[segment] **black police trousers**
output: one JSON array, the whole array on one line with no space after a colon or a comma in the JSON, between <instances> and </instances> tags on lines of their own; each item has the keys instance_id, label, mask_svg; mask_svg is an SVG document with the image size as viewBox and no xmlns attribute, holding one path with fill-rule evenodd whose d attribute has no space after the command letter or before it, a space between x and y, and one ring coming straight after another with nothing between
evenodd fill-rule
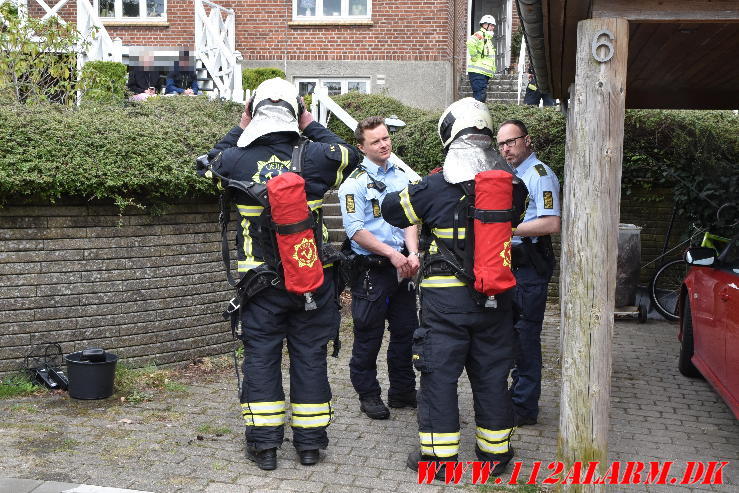
<instances>
[{"instance_id":1,"label":"black police trousers","mask_svg":"<svg viewBox=\"0 0 739 493\"><path fill-rule=\"evenodd\" d=\"M509 462L513 455L509 443L513 428L513 408L507 385L507 379L513 356L512 291L497 295L497 309L485 309L475 304L468 289L452 276L435 276L425 279L421 284L422 304L421 325L414 334L413 351L414 364L421 373L417 414L422 455L448 460L457 456L461 437L457 393L459 377L466 368L473 395L476 429L476 455L479 460Z\"/></svg>"},{"instance_id":2,"label":"black police trousers","mask_svg":"<svg viewBox=\"0 0 739 493\"><path fill-rule=\"evenodd\" d=\"M240 397L242 414L246 423L246 441L258 450L278 447L283 443L286 412L285 396L282 385L281 361L283 349L283 340L287 339L290 362L290 384L291 424L293 431L293 444L298 451L325 448L328 444L326 429L334 417L327 371L327 343L334 335L340 322L333 284L328 274L323 286L313 294L318 309L305 311L304 298L273 287L261 291L245 304L242 310L242 324L244 349L243 380Z\"/></svg>"},{"instance_id":3,"label":"black police trousers","mask_svg":"<svg viewBox=\"0 0 739 493\"><path fill-rule=\"evenodd\" d=\"M415 289L409 290L407 278L398 283L396 270L391 264L379 267L375 266L359 273L353 280L351 288L352 300L352 312L354 327L354 341L350 366L350 379L359 396L380 395L381 390L377 377L377 358L381 345L387 319L390 338L387 353L387 359L390 387L388 391L389 395L411 392L415 389L415 377L411 360L412 335L418 326Z\"/></svg>"}]
</instances>

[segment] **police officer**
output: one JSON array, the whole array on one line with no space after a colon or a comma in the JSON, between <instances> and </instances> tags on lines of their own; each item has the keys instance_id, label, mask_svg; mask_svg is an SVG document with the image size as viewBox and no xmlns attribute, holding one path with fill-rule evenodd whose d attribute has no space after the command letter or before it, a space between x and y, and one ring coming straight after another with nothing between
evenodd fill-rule
<instances>
[{"instance_id":1,"label":"police officer","mask_svg":"<svg viewBox=\"0 0 739 493\"><path fill-rule=\"evenodd\" d=\"M430 175L398 192L387 194L382 206L382 214L386 221L398 227L423 223L422 242L429 232L431 241L422 266L421 299L421 323L414 335L413 358L416 368L421 372L417 414L419 427L420 449L409 454L407 465L416 470L420 461L453 461L457 459L460 440L457 381L465 368L473 391L476 428L476 455L479 460L501 462L493 472L499 475L514 455L509 441L513 430L513 410L506 382L513 358L512 289L495 295L497 307L486 307L468 281L471 274L463 267L473 246L465 243L470 222L466 213L471 205L467 190L478 172L505 166L493 148L493 130L491 117L484 104L469 97L453 103L442 115L437 128L446 154L442 172Z\"/></svg>"},{"instance_id":2,"label":"police officer","mask_svg":"<svg viewBox=\"0 0 739 493\"><path fill-rule=\"evenodd\" d=\"M480 21L480 29L471 35L466 42L469 58L467 69L469 79L474 98L479 101L485 103L487 94L487 87L490 79L496 72L494 37L493 37L496 24L495 18L491 15L483 15Z\"/></svg>"},{"instance_id":3,"label":"police officer","mask_svg":"<svg viewBox=\"0 0 739 493\"><path fill-rule=\"evenodd\" d=\"M287 410L282 386L281 367L283 340L287 339L290 361L290 401L292 413L293 442L302 465L313 465L319 461L319 450L328 446L326 428L334 417L327 374L327 343L338 329L340 319L332 278L328 273L322 286L313 293L316 309L309 309L304 298L286 291L280 277L279 256L274 246L274 230L262 204L247 192L237 191L235 200L240 218L236 233L239 273L249 281L247 292L255 294L241 304L242 339L244 344L243 383L240 394L241 408L246 424L246 455L263 470L276 469L276 450L283 442ZM290 169L294 148L299 142L299 129L309 140L303 152L302 174L309 207L315 212L320 209L325 191L342 182L361 160L361 153L312 119L311 113L304 110L295 87L285 80L274 78L261 83L244 112L239 126L231 130L209 153L213 174L224 178L261 184Z\"/></svg>"},{"instance_id":4,"label":"police officer","mask_svg":"<svg viewBox=\"0 0 739 493\"><path fill-rule=\"evenodd\" d=\"M497 136L497 145L502 156L514 169L516 176L524 182L528 191L527 205L523 219L514 232L512 252L513 271L517 282L514 301L516 316L515 328L516 338L515 366L512 373L512 385L511 390L517 426L532 425L537 423L539 411L538 401L541 393L541 378L542 356L540 339L547 295L547 287L553 271L554 259L549 234L560 232L560 185L557 177L549 166L538 160L525 124L519 120L507 120L501 124Z\"/></svg>"},{"instance_id":5,"label":"police officer","mask_svg":"<svg viewBox=\"0 0 739 493\"><path fill-rule=\"evenodd\" d=\"M412 334L418 326L415 289L409 280L419 269L417 226L409 226L403 229L392 226L382 219L380 209L382 201L388 193L404 189L409 181L404 172L396 167L390 159L392 150L391 139L383 117L374 116L361 121L354 132L359 148L365 155L363 162L339 188L339 194L344 227L354 253L351 285L354 332L354 342L350 364L350 379L359 396L361 410L371 419L387 419L390 414L381 397L381 389L377 379L376 359L379 352L387 319L390 336L387 359L390 387L388 391L388 404L393 408L416 407L415 377L411 360Z\"/></svg>"}]
</instances>

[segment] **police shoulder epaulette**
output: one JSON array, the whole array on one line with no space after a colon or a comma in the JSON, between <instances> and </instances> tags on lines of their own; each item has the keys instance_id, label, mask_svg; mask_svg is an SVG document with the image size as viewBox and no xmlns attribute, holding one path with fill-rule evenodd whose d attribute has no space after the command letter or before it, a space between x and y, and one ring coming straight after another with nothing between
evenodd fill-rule
<instances>
[{"instance_id":1,"label":"police shoulder epaulette","mask_svg":"<svg viewBox=\"0 0 739 493\"><path fill-rule=\"evenodd\" d=\"M547 174L546 168L545 168L543 164L539 163L534 166L535 170L537 171L540 176L546 176Z\"/></svg>"},{"instance_id":2,"label":"police shoulder epaulette","mask_svg":"<svg viewBox=\"0 0 739 493\"><path fill-rule=\"evenodd\" d=\"M365 174L365 170L364 170L357 168L349 175L348 179L351 178L357 178L363 174L364 172Z\"/></svg>"}]
</instances>

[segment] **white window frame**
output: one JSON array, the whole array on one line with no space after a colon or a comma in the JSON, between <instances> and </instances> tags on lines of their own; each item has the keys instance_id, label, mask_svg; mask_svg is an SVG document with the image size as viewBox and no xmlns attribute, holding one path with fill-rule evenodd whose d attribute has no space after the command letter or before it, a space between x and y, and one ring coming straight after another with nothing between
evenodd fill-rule
<instances>
[{"instance_id":1,"label":"white window frame","mask_svg":"<svg viewBox=\"0 0 739 493\"><path fill-rule=\"evenodd\" d=\"M167 22L167 14L168 0L164 0L163 16L152 17L148 17L146 6L147 0L139 0L139 16L133 17L123 16L123 7L122 9L123 0L113 0L114 4L114 17L104 17L100 15L99 6L99 0L94 0L94 8L100 19L104 21L117 21L146 22Z\"/></svg>"},{"instance_id":2,"label":"white window frame","mask_svg":"<svg viewBox=\"0 0 739 493\"><path fill-rule=\"evenodd\" d=\"M294 84L299 90L299 83L304 82L314 82L316 87L324 87L326 82L339 82L341 85L341 90L340 94L345 94L349 92L348 85L351 82L362 82L366 84L367 90L366 94L371 94L371 79L368 77L366 78L358 77L297 77L292 80Z\"/></svg>"},{"instance_id":3,"label":"white window frame","mask_svg":"<svg viewBox=\"0 0 739 493\"><path fill-rule=\"evenodd\" d=\"M294 21L309 21L313 20L327 22L325 21L350 20L367 20L371 19L372 13L372 0L367 0L367 13L364 15L351 15L349 12L349 0L341 0L341 10L340 15L336 16L312 15L298 15L298 5L301 0L292 0L292 4L293 8L292 12ZM316 4L316 12L323 12L323 4L324 0L315 0Z\"/></svg>"}]
</instances>

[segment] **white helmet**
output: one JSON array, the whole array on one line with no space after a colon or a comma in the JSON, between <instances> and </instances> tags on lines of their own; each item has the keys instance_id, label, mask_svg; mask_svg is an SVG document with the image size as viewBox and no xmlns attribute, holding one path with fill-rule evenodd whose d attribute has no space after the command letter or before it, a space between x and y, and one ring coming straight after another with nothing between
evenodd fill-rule
<instances>
[{"instance_id":1,"label":"white helmet","mask_svg":"<svg viewBox=\"0 0 739 493\"><path fill-rule=\"evenodd\" d=\"M496 21L494 17L494 16L487 14L483 15L479 22L480 25L485 24L489 24L496 25Z\"/></svg>"},{"instance_id":2,"label":"white helmet","mask_svg":"<svg viewBox=\"0 0 739 493\"><path fill-rule=\"evenodd\" d=\"M445 149L448 149L449 145L466 130L463 134L474 133L482 133L493 136L494 134L492 118L488 109L485 104L471 97L467 97L453 103L444 111L439 120L438 127L438 133Z\"/></svg>"},{"instance_id":3,"label":"white helmet","mask_svg":"<svg viewBox=\"0 0 739 493\"><path fill-rule=\"evenodd\" d=\"M252 120L241 135L237 143L238 147L245 147L261 136L276 132L292 132L299 133L298 122L302 108L297 89L292 83L280 78L273 78L264 81L257 87L251 100L248 109L252 116Z\"/></svg>"}]
</instances>

